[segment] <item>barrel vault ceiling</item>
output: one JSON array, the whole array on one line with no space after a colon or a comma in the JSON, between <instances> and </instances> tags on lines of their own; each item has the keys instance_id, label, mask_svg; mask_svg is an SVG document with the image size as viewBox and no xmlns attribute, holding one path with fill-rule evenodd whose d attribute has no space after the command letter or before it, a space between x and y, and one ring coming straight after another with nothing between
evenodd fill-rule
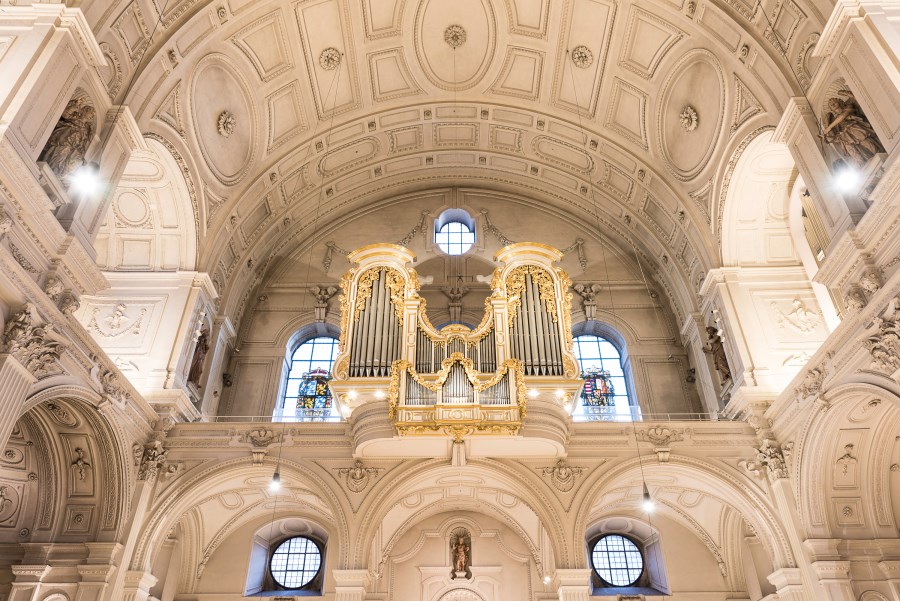
<instances>
[{"instance_id":1,"label":"barrel vault ceiling","mask_svg":"<svg viewBox=\"0 0 900 601\"><path fill-rule=\"evenodd\" d=\"M754 137L776 126L788 98L807 85L816 65L810 51L831 7L802 0L536 0L121 0L86 0L81 4L109 62L100 72L116 102L128 104L147 140L171 153L184 177L194 212L197 269L208 271L220 292L249 289L263 277L272 261L312 244L325 244L311 230L333 228L354 214L406 194L414 204L417 193L454 186L522 196L559 211L616 245L635 245L678 301L690 307L700 278L720 261L722 208L735 162ZM420 213L411 206L411 226Z\"/></svg>"}]
</instances>

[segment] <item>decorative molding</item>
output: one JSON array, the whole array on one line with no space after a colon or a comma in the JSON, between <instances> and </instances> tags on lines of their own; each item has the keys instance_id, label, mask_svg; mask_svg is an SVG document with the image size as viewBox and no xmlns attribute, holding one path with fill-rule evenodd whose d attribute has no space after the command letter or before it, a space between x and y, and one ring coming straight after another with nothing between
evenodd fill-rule
<instances>
[{"instance_id":1,"label":"decorative molding","mask_svg":"<svg viewBox=\"0 0 900 601\"><path fill-rule=\"evenodd\" d=\"M53 374L60 373L59 359L66 346L63 342L55 339L55 329L52 323L41 325L37 324L38 316L36 307L30 303L26 303L23 309L7 320L4 327L2 344L0 344L0 352L8 353L17 359L20 363L38 379Z\"/></svg>"},{"instance_id":2,"label":"decorative molding","mask_svg":"<svg viewBox=\"0 0 900 601\"><path fill-rule=\"evenodd\" d=\"M333 47L328 47L321 52L319 58L319 64L324 70L329 71L335 70L341 63L342 59L342 55L340 51Z\"/></svg>"},{"instance_id":3,"label":"decorative molding","mask_svg":"<svg viewBox=\"0 0 900 601\"><path fill-rule=\"evenodd\" d=\"M367 487L371 480L378 477L383 468L366 467L361 460L357 459L354 463L352 467L336 468L339 475L343 477L344 483L346 487L350 492L357 493L363 492Z\"/></svg>"},{"instance_id":4,"label":"decorative molding","mask_svg":"<svg viewBox=\"0 0 900 601\"><path fill-rule=\"evenodd\" d=\"M460 25L456 24L452 24L445 29L443 36L444 41L452 48L455 49L463 45L467 39L467 31Z\"/></svg>"},{"instance_id":5,"label":"decorative molding","mask_svg":"<svg viewBox=\"0 0 900 601\"><path fill-rule=\"evenodd\" d=\"M573 489L577 477L581 476L586 468L576 466L572 466L567 463L565 459L559 459L554 466L538 468L543 476L549 478L550 482L555 488L561 492L567 492Z\"/></svg>"},{"instance_id":6,"label":"decorative molding","mask_svg":"<svg viewBox=\"0 0 900 601\"><path fill-rule=\"evenodd\" d=\"M775 440L767 438L763 440L761 445L757 450L756 460L747 462L746 469L751 472L759 474L765 467L771 480L783 479L788 478L788 470L782 450Z\"/></svg>"},{"instance_id":7,"label":"decorative molding","mask_svg":"<svg viewBox=\"0 0 900 601\"><path fill-rule=\"evenodd\" d=\"M576 67L584 69L590 67L594 59L593 54L587 46L583 45L578 45L571 50L571 60Z\"/></svg>"},{"instance_id":8,"label":"decorative molding","mask_svg":"<svg viewBox=\"0 0 900 601\"><path fill-rule=\"evenodd\" d=\"M686 105L682 110L679 116L679 121L681 126L685 131L690 132L694 131L697 129L699 122L698 112L691 105Z\"/></svg>"},{"instance_id":9,"label":"decorative molding","mask_svg":"<svg viewBox=\"0 0 900 601\"><path fill-rule=\"evenodd\" d=\"M236 120L233 114L226 110L220 113L217 120L217 132L223 137L227 138L233 135L236 124Z\"/></svg>"}]
</instances>

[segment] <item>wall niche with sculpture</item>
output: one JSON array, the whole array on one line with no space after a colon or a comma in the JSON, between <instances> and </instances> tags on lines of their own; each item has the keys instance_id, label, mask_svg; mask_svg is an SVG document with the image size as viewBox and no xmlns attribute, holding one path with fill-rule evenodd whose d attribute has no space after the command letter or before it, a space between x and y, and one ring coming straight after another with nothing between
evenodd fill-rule
<instances>
[{"instance_id":1,"label":"wall niche with sculpture","mask_svg":"<svg viewBox=\"0 0 900 601\"><path fill-rule=\"evenodd\" d=\"M68 102L39 155L38 160L42 184L56 208L68 203L70 195L74 193L73 184L80 175L88 171L96 172L99 166L87 160L90 148L98 131L97 112L93 101L87 93L79 88Z\"/></svg>"},{"instance_id":2,"label":"wall niche with sculpture","mask_svg":"<svg viewBox=\"0 0 900 601\"><path fill-rule=\"evenodd\" d=\"M855 96L842 80L832 85L825 97L820 136L825 145L825 150L837 188L846 195L857 195L868 196L877 184L881 165L885 157L885 149L871 123L864 113Z\"/></svg>"}]
</instances>

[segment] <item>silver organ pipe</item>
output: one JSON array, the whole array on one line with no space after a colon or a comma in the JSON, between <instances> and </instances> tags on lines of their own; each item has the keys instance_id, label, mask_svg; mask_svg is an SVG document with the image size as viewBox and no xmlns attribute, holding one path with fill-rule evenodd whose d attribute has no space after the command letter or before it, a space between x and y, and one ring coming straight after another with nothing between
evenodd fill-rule
<instances>
[{"instance_id":1,"label":"silver organ pipe","mask_svg":"<svg viewBox=\"0 0 900 601\"><path fill-rule=\"evenodd\" d=\"M400 344L402 340L400 328L402 327L396 315L387 282L386 272L383 268L374 282L365 306L353 324L353 333L350 356L350 377L384 377L390 375L391 366L401 355Z\"/></svg>"},{"instance_id":2,"label":"silver organ pipe","mask_svg":"<svg viewBox=\"0 0 900 601\"><path fill-rule=\"evenodd\" d=\"M467 377L463 365L457 362L451 366L448 378L444 383L442 390L441 401L445 404L461 404L474 403L474 387Z\"/></svg>"},{"instance_id":3,"label":"silver organ pipe","mask_svg":"<svg viewBox=\"0 0 900 601\"><path fill-rule=\"evenodd\" d=\"M563 374L562 349L558 324L547 309L547 300L541 298L539 285L530 272L524 276L524 286L520 293L518 310L511 324L511 348L512 356L523 361L525 375L548 375L557 376ZM548 301L555 302L555 298Z\"/></svg>"}]
</instances>

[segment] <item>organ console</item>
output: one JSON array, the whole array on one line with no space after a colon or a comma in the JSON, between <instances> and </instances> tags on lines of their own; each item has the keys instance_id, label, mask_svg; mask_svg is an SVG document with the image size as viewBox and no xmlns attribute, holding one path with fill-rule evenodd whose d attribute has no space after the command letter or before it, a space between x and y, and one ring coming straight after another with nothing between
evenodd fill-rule
<instances>
[{"instance_id":1,"label":"organ console","mask_svg":"<svg viewBox=\"0 0 900 601\"><path fill-rule=\"evenodd\" d=\"M570 278L556 263L563 257L559 250L537 243L517 243L501 249L494 258L499 264L491 280L492 294L486 299L483 320L474 328L454 323L438 329L429 322L416 271L410 265L416 257L408 249L387 243L357 249L347 257L357 265L342 277L340 349L330 384L338 406L353 426L358 445L369 446L380 440L396 441L426 436L463 441L493 437L534 440L528 445L505 444L506 451L540 456L564 454L565 424L548 425L548 412L557 421L567 421L582 383L577 361L572 351ZM373 454L407 454L411 448L389 443ZM535 407L543 417L529 421L529 414ZM497 455L497 444L489 454Z\"/></svg>"}]
</instances>

